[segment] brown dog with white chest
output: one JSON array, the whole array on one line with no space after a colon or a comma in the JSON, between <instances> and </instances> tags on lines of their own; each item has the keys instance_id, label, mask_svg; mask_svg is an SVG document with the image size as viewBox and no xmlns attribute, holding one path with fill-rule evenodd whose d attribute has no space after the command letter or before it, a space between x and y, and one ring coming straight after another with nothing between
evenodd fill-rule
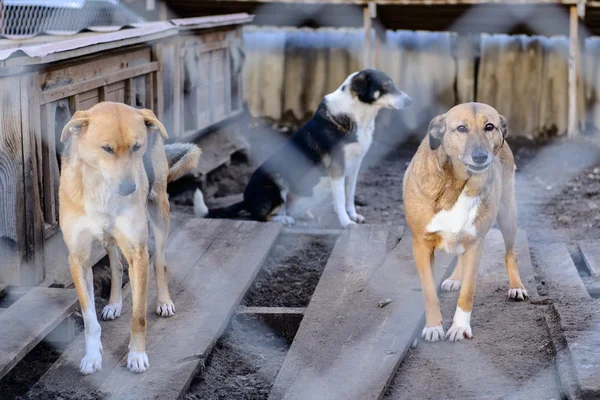
<instances>
[{"instance_id":1,"label":"brown dog with white chest","mask_svg":"<svg viewBox=\"0 0 600 400\"><path fill-rule=\"evenodd\" d=\"M70 269L78 295L84 320L86 353L80 364L80 371L85 375L100 370L102 361L101 328L97 319L94 298L92 267L90 263L90 252L94 242L100 242L108 253L111 270L111 290L109 303L102 312L102 319L110 320L120 316L122 304L122 280L123 268L119 258L118 247L128 263L133 302L128 363L128 369L134 372L144 372L150 366L145 351L146 327L146 305L149 266L148 241L148 218L151 223L155 238L154 268L158 292L156 313L166 317L174 315L175 309L168 290L165 251L170 222L170 207L166 190L168 182L177 179L197 166L201 150L193 144L180 144L164 145L162 140L167 138L167 132L151 110L139 110L121 103L102 102L86 111L77 111L62 131L61 140L66 145L63 153L59 192L60 222L64 240L68 248Z\"/></svg>"},{"instance_id":2,"label":"brown dog with white chest","mask_svg":"<svg viewBox=\"0 0 600 400\"><path fill-rule=\"evenodd\" d=\"M491 106L480 103L466 103L454 107L445 114L435 117L430 123L427 137L422 142L406 171L403 183L404 208L408 225L412 231L414 256L423 288L426 314L426 324L422 334L424 340L433 342L444 339L441 311L432 272L434 257L434 250L438 249L458 255L458 262L450 278L443 282L442 290L461 290L452 326L444 337L452 341L473 337L470 323L474 294L475 282L483 249L483 240L496 220L505 241L506 254L505 258L510 286L508 298L522 300L528 296L520 278L514 246L517 229L517 214L514 190L514 176L515 168L513 155L505 139L508 132L506 119Z\"/></svg>"}]
</instances>

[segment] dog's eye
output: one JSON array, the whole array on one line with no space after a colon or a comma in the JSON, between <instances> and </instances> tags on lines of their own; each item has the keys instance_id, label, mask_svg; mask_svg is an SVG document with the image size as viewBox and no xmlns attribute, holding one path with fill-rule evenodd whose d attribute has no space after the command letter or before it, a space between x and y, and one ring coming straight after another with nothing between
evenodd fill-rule
<instances>
[{"instance_id":1,"label":"dog's eye","mask_svg":"<svg viewBox=\"0 0 600 400\"><path fill-rule=\"evenodd\" d=\"M103 148L102 149L106 152L110 154L113 154L114 152L112 148L110 146L106 145L101 147Z\"/></svg>"},{"instance_id":2,"label":"dog's eye","mask_svg":"<svg viewBox=\"0 0 600 400\"><path fill-rule=\"evenodd\" d=\"M468 131L466 126L462 125L461 125L456 128L456 129L458 132L465 133Z\"/></svg>"},{"instance_id":3,"label":"dog's eye","mask_svg":"<svg viewBox=\"0 0 600 400\"><path fill-rule=\"evenodd\" d=\"M137 144L133 146L132 149L133 152L137 152L141 147L141 146Z\"/></svg>"},{"instance_id":4,"label":"dog's eye","mask_svg":"<svg viewBox=\"0 0 600 400\"><path fill-rule=\"evenodd\" d=\"M485 125L484 130L487 131L491 131L495 129L494 125L490 123L489 123Z\"/></svg>"}]
</instances>

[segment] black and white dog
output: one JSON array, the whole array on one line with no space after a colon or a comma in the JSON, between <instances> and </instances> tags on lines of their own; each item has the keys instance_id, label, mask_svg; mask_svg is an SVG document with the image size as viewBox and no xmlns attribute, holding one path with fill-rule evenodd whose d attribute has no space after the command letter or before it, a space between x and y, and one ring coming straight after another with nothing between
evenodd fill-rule
<instances>
[{"instance_id":1,"label":"black and white dog","mask_svg":"<svg viewBox=\"0 0 600 400\"><path fill-rule=\"evenodd\" d=\"M250 213L252 219L260 221L271 220L293 225L294 219L285 212L295 197L309 197L313 195L313 189L324 175L330 177L334 207L342 227L364 222L364 217L357 213L354 201L357 179L361 163L372 142L375 118L381 108L403 109L411 103L410 97L396 88L392 79L382 71L367 69L351 74L337 90L325 96L311 120L303 126L274 154L255 171L245 189L243 201L224 208L209 210L205 204L201 191L197 190L194 197L194 208L196 215L211 218L232 218L244 210Z\"/></svg>"}]
</instances>

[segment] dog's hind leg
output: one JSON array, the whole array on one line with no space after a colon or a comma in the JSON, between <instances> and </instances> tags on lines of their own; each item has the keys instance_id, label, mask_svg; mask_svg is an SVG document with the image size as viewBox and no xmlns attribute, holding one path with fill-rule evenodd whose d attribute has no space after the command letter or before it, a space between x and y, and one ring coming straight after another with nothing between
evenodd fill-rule
<instances>
[{"instance_id":1,"label":"dog's hind leg","mask_svg":"<svg viewBox=\"0 0 600 400\"><path fill-rule=\"evenodd\" d=\"M113 320L121 315L122 305L122 287L123 267L118 252L118 248L115 246L110 246L106 248L110 263L111 275L111 288L109 302L104 308L101 315L103 320Z\"/></svg>"},{"instance_id":2,"label":"dog's hind leg","mask_svg":"<svg viewBox=\"0 0 600 400\"><path fill-rule=\"evenodd\" d=\"M156 283L158 291L156 313L161 316L166 317L172 317L175 313L175 307L170 295L168 287L167 268L165 253L170 226L170 208L166 193L157 197L157 199L148 202L148 211L152 228L154 233L156 247L154 258L154 268Z\"/></svg>"},{"instance_id":3,"label":"dog's hind leg","mask_svg":"<svg viewBox=\"0 0 600 400\"><path fill-rule=\"evenodd\" d=\"M344 177L337 177L331 176L332 193L334 209L339 219L340 224L344 228L357 223L351 220L346 209L346 201L345 190Z\"/></svg>"},{"instance_id":4,"label":"dog's hind leg","mask_svg":"<svg viewBox=\"0 0 600 400\"><path fill-rule=\"evenodd\" d=\"M521 280L518 265L517 257L514 247L517 231L517 211L514 193L514 177L506 181L504 186L497 219L498 225L504 239L506 252L505 259L509 281L509 287L508 298L516 300L523 300L529 296Z\"/></svg>"},{"instance_id":5,"label":"dog's hind leg","mask_svg":"<svg viewBox=\"0 0 600 400\"><path fill-rule=\"evenodd\" d=\"M460 289L462 277L463 268L462 263L463 265L463 256L459 254L456 266L451 275L448 279L444 280L441 286L441 291L457 291Z\"/></svg>"},{"instance_id":6,"label":"dog's hind leg","mask_svg":"<svg viewBox=\"0 0 600 400\"><path fill-rule=\"evenodd\" d=\"M86 375L101 370L102 362L101 328L98 322L94 300L93 275L89 257L89 249L92 243L87 243L78 247L82 250L70 251L69 259L70 269L78 296L84 322L85 354L80 363L80 372Z\"/></svg>"}]
</instances>

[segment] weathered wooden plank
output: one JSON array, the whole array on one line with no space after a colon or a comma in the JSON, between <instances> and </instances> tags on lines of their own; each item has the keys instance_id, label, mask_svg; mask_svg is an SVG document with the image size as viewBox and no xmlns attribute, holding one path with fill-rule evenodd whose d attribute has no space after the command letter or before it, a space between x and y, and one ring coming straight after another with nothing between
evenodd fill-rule
<instances>
[{"instance_id":1,"label":"weathered wooden plank","mask_svg":"<svg viewBox=\"0 0 600 400\"><path fill-rule=\"evenodd\" d=\"M178 399L187 389L199 363L207 357L212 347L227 325L236 307L256 275L281 229L281 225L241 221L223 221L227 228L214 241L199 261L184 278L173 285L177 294L177 315L171 319L151 318L148 325L147 352L150 358L151 368L142 375L128 373L126 369L126 355L99 389L113 398L126 399Z\"/></svg>"},{"instance_id":2,"label":"weathered wooden plank","mask_svg":"<svg viewBox=\"0 0 600 400\"><path fill-rule=\"evenodd\" d=\"M269 399L377 399L381 397L423 323L424 313L421 285L413 257L411 236L407 235L388 253L390 231L384 227L364 225L355 227L339 238L308 307L299 330L275 382ZM453 258L449 255L442 253L437 255L435 274L436 281L439 285ZM391 298L391 303L379 308L378 302Z\"/></svg>"},{"instance_id":3,"label":"weathered wooden plank","mask_svg":"<svg viewBox=\"0 0 600 400\"><path fill-rule=\"evenodd\" d=\"M569 51L568 74L568 96L569 100L568 105L568 134L571 138L579 133L579 128L577 114L577 87L578 59L577 55L579 43L578 35L579 27L579 19L576 6L570 6L569 31Z\"/></svg>"},{"instance_id":4,"label":"weathered wooden plank","mask_svg":"<svg viewBox=\"0 0 600 400\"><path fill-rule=\"evenodd\" d=\"M128 283L123 290L123 305L120 317L112 321L101 321L103 350L103 369L91 375L85 376L80 375L78 367L80 360L84 355L85 343L83 335L79 335L38 383L49 390L60 390L66 383L72 387L91 387L96 389L101 385L128 350L129 334L129 328L131 317L131 291ZM222 234L227 226L220 221L197 219L189 219L174 235L170 237L166 257L169 268L169 273L168 277L171 290L178 312L183 311L178 299L177 284L184 280L186 275L213 243L218 235ZM151 272L150 279L148 301L149 315L155 315L156 286L154 277ZM149 327L154 323L152 318L148 323ZM153 357L150 353L150 362L153 363ZM103 310L97 310L98 314Z\"/></svg>"},{"instance_id":5,"label":"weathered wooden plank","mask_svg":"<svg viewBox=\"0 0 600 400\"><path fill-rule=\"evenodd\" d=\"M226 128L226 130L214 132L204 136L197 141L198 146L202 149L202 156L199 161L197 168L192 172L197 176L205 176L220 166L229 163L232 154L249 149L249 145L241 136L229 131L231 127Z\"/></svg>"},{"instance_id":6,"label":"weathered wooden plank","mask_svg":"<svg viewBox=\"0 0 600 400\"><path fill-rule=\"evenodd\" d=\"M67 86L63 86L50 90L42 91L40 97L40 104L44 104L80 93L125 80L138 76L147 74L156 71L158 68L158 62L149 62L149 63L125 69L89 80L78 82Z\"/></svg>"},{"instance_id":7,"label":"weathered wooden plank","mask_svg":"<svg viewBox=\"0 0 600 400\"><path fill-rule=\"evenodd\" d=\"M184 85L183 60L176 48L173 53L172 68L171 72L172 74L172 93L173 97L168 99L173 103L170 106L172 112L172 137L179 138L183 136L184 129L183 112L183 89ZM180 42L175 42L172 46L178 46Z\"/></svg>"},{"instance_id":8,"label":"weathered wooden plank","mask_svg":"<svg viewBox=\"0 0 600 400\"><path fill-rule=\"evenodd\" d=\"M44 194L44 213L46 222L53 224L58 222L58 203L59 171L56 153L56 142L55 133L56 115L58 103L50 103L41 107L42 133L41 143L42 153L41 159L42 163L42 183Z\"/></svg>"},{"instance_id":9,"label":"weathered wooden plank","mask_svg":"<svg viewBox=\"0 0 600 400\"><path fill-rule=\"evenodd\" d=\"M25 255L26 232L25 213L25 206L23 176L23 156L19 80L11 77L0 80L0 199L0 252L3 256L0 260L0 282L19 285L21 278L20 273L22 260Z\"/></svg>"},{"instance_id":10,"label":"weathered wooden plank","mask_svg":"<svg viewBox=\"0 0 600 400\"><path fill-rule=\"evenodd\" d=\"M36 345L51 331L70 314L77 301L76 290L35 287L0 314L0 362L0 379L11 369Z\"/></svg>"},{"instance_id":11,"label":"weathered wooden plank","mask_svg":"<svg viewBox=\"0 0 600 400\"><path fill-rule=\"evenodd\" d=\"M577 242L582 253L585 264L591 275L595 275L600 274L600 240L583 240Z\"/></svg>"},{"instance_id":12,"label":"weathered wooden plank","mask_svg":"<svg viewBox=\"0 0 600 400\"><path fill-rule=\"evenodd\" d=\"M240 307L237 312L241 314L252 314L275 315L304 315L306 308L302 307Z\"/></svg>"},{"instance_id":13,"label":"weathered wooden plank","mask_svg":"<svg viewBox=\"0 0 600 400\"><path fill-rule=\"evenodd\" d=\"M565 332L564 334L571 357L581 398L590 399L596 399L600 398L600 337L598 334L599 325L596 331L579 331Z\"/></svg>"},{"instance_id":14,"label":"weathered wooden plank","mask_svg":"<svg viewBox=\"0 0 600 400\"><path fill-rule=\"evenodd\" d=\"M536 246L533 250L537 263L544 273L546 285L549 294L564 299L589 299L589 295L579 275L575 265L565 244L563 243L551 244Z\"/></svg>"},{"instance_id":15,"label":"weathered wooden plank","mask_svg":"<svg viewBox=\"0 0 600 400\"><path fill-rule=\"evenodd\" d=\"M44 254L45 226L42 212L41 197L38 172L39 172L36 145L36 140L40 135L41 127L39 97L33 74L20 76L22 137L23 143L23 167L25 192L26 246L26 257L21 269L21 284L30 285L35 285L44 280Z\"/></svg>"}]
</instances>

